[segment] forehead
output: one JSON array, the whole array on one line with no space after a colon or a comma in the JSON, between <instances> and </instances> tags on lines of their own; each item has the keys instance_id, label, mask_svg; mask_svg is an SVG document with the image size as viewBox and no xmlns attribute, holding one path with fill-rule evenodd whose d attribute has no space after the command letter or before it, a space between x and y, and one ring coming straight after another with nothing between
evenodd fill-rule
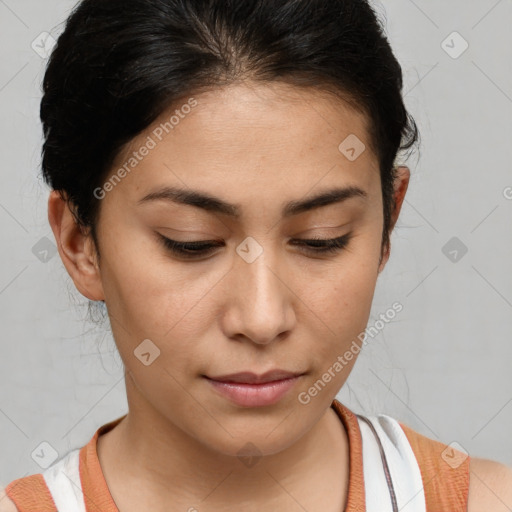
<instances>
[{"instance_id":1,"label":"forehead","mask_svg":"<svg viewBox=\"0 0 512 512\"><path fill-rule=\"evenodd\" d=\"M283 194L290 194L290 198L303 195L317 186L321 188L344 185L356 185L367 190L370 196L379 191L380 183L377 160L368 138L367 118L338 97L316 90L299 88L283 83L262 84L247 83L227 86L184 97L169 108L147 129L133 140L118 157L113 168L113 172L122 165L128 168L135 152L140 153L144 146L151 147L130 171L117 193L126 194L134 202L157 186L174 185L210 191L213 195L228 198L236 193L238 203L243 203L244 193L251 197L258 193L266 196L275 191L281 200ZM356 148L356 159L350 151L350 145Z\"/></svg>"}]
</instances>

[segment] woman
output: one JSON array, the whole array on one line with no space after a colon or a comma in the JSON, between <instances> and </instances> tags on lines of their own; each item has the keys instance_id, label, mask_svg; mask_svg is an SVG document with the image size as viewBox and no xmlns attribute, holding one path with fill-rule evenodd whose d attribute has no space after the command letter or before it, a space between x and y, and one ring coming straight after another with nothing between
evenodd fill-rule
<instances>
[{"instance_id":1,"label":"woman","mask_svg":"<svg viewBox=\"0 0 512 512\"><path fill-rule=\"evenodd\" d=\"M402 73L372 9L364 0L187 0L82 0L71 15L48 63L40 112L44 128L43 173L52 190L48 202L49 218L63 263L79 291L91 301L104 301L124 366L129 412L98 429L87 445L64 456L43 473L18 479L8 484L1 510L85 511L90 512L263 510L290 511L503 511L512 509L512 470L498 463L479 459L425 437L388 416L358 417L335 399L361 351L377 278L390 256L390 235L399 215L409 181L409 168L396 165L397 154L417 143L418 131L401 98Z\"/></svg>"}]
</instances>

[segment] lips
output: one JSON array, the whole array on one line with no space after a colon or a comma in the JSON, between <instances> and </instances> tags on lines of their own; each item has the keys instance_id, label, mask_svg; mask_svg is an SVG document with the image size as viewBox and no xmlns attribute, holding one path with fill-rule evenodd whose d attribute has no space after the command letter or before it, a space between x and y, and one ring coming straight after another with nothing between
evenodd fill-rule
<instances>
[{"instance_id":1,"label":"lips","mask_svg":"<svg viewBox=\"0 0 512 512\"><path fill-rule=\"evenodd\" d=\"M274 369L259 375L252 372L241 372L235 373L212 377L204 376L213 381L228 383L251 384L260 384L280 381L297 377L304 374L303 372L296 372L279 369Z\"/></svg>"},{"instance_id":2,"label":"lips","mask_svg":"<svg viewBox=\"0 0 512 512\"><path fill-rule=\"evenodd\" d=\"M218 395L241 407L258 407L271 406L278 403L282 399L295 387L304 373L293 372L282 370L273 370L260 375L250 372L241 372L233 374L211 377L204 376L207 381Z\"/></svg>"}]
</instances>

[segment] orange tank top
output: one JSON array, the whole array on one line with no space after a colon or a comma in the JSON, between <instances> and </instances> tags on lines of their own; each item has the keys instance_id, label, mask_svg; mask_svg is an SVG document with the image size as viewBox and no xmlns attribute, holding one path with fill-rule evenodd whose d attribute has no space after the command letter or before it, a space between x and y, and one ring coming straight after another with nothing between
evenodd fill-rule
<instances>
[{"instance_id":1,"label":"orange tank top","mask_svg":"<svg viewBox=\"0 0 512 512\"><path fill-rule=\"evenodd\" d=\"M454 452L448 446L419 434L408 427L400 423L414 454L420 470L425 498L425 508L427 512L466 512L469 487L469 456L456 465L445 462ZM96 449L98 437L115 427L126 416L122 416L100 427L87 444L77 451L79 480L82 503L80 508L86 512L119 512L107 486L99 461ZM350 468L347 503L344 512L366 512L365 485L372 485L364 481L362 436L357 416L335 398L331 406L336 412L346 429L349 443L349 458ZM58 510L49 488L41 472L14 480L5 487L6 494L14 503L20 512L68 512L64 510Z\"/></svg>"}]
</instances>

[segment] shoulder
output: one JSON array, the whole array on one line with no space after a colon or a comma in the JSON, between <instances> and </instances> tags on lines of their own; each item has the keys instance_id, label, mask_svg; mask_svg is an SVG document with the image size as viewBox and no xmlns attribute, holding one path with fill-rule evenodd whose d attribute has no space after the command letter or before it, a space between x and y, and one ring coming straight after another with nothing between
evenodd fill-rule
<instances>
[{"instance_id":1,"label":"shoulder","mask_svg":"<svg viewBox=\"0 0 512 512\"><path fill-rule=\"evenodd\" d=\"M10 498L6 495L5 490L5 489L0 486L0 512L18 512L17 508Z\"/></svg>"},{"instance_id":2,"label":"shoulder","mask_svg":"<svg viewBox=\"0 0 512 512\"><path fill-rule=\"evenodd\" d=\"M44 510L48 512L58 512L49 489L42 473L37 473L15 479L9 483L3 488L0 489L0 512L18 512L18 510L33 510L34 504L38 505L40 510Z\"/></svg>"},{"instance_id":3,"label":"shoulder","mask_svg":"<svg viewBox=\"0 0 512 512\"><path fill-rule=\"evenodd\" d=\"M461 500L467 495L467 512L512 512L512 468L498 462L486 459L471 457L450 446L423 436L404 425L401 425L407 435L420 464L425 482L430 482L425 487L427 500L439 500L442 494L454 491L458 493ZM466 510L463 502L460 508Z\"/></svg>"},{"instance_id":4,"label":"shoulder","mask_svg":"<svg viewBox=\"0 0 512 512\"><path fill-rule=\"evenodd\" d=\"M469 478L471 458L460 446L455 443L447 444L427 437L413 430L404 424L400 424L407 437L420 469L422 480L427 510L467 512L469 489Z\"/></svg>"},{"instance_id":5,"label":"shoulder","mask_svg":"<svg viewBox=\"0 0 512 512\"><path fill-rule=\"evenodd\" d=\"M468 512L484 512L491 510L494 512L509 512L512 508L512 468L491 460L476 458L471 458L470 465L470 479L468 505Z\"/></svg>"}]
</instances>

